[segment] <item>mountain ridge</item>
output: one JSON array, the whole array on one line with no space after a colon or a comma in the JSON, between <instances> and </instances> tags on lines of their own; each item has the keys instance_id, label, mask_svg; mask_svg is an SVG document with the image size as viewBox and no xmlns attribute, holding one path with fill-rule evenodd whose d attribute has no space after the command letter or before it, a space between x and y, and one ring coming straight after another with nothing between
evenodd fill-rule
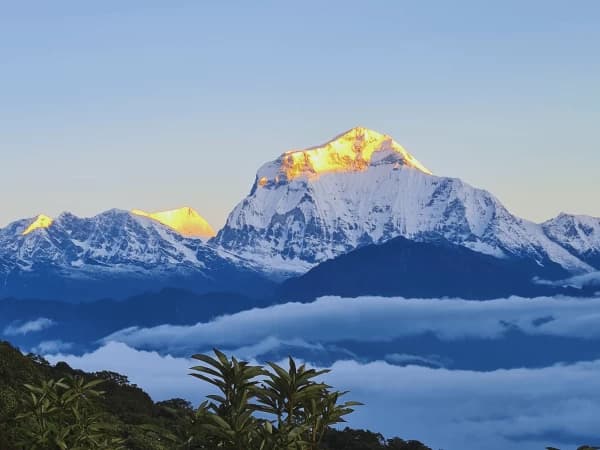
<instances>
[{"instance_id":1,"label":"mountain ridge","mask_svg":"<svg viewBox=\"0 0 600 450\"><path fill-rule=\"evenodd\" d=\"M397 237L428 243L442 240L484 254L506 260L527 260L540 267L536 276L551 280L563 279L600 269L600 218L564 214L540 224L514 216L489 192L472 186L459 179L434 175L389 136L361 127L356 127L321 145L287 152L260 167L249 194L231 212L224 227L213 238L207 239L214 231L197 212L188 207L154 213L113 209L89 218L80 218L66 211L54 219L47 216L18 220L0 229L0 296L39 296L44 287L64 292L70 289L80 296L91 289L100 289L107 280L124 292L119 296L136 295L144 287L155 289L179 285L201 292L224 289L251 289L305 273L315 266L370 244L381 244ZM115 290L94 295L118 296Z\"/></svg>"},{"instance_id":2,"label":"mountain ridge","mask_svg":"<svg viewBox=\"0 0 600 450\"><path fill-rule=\"evenodd\" d=\"M531 260L501 259L471 250L463 246L452 244L445 240L422 242L413 241L402 237L396 237L381 244L373 244L359 248L318 265L300 276L285 280L279 287L279 295L287 301L312 301L317 298L330 295L344 297L378 296L412 298L459 298L471 300L486 300L512 296L533 297L562 294L567 295L582 295L578 290L564 288L560 286L540 285L533 281L538 274L538 267Z\"/></svg>"},{"instance_id":3,"label":"mountain ridge","mask_svg":"<svg viewBox=\"0 0 600 450\"><path fill-rule=\"evenodd\" d=\"M386 149L377 148L370 154L380 154L381 158L372 158L360 170L326 171L315 176L310 167L293 177L281 176L282 163L289 152L259 168L249 195L234 208L223 227L212 242L269 269L301 273L317 264L364 245L383 242L397 236L420 240L444 238L453 243L497 257L528 257L543 265L548 261L557 263L570 273L589 272L593 267L547 236L541 225L514 216L490 192L475 188L457 178L439 177L408 164L394 155L389 155ZM345 141L347 147L342 153L362 148L363 142L358 137L356 143ZM301 150L291 154L302 154Z\"/></svg>"},{"instance_id":4,"label":"mountain ridge","mask_svg":"<svg viewBox=\"0 0 600 450\"><path fill-rule=\"evenodd\" d=\"M186 237L208 239L216 235L215 231L212 227L197 211L190 207L187 206L170 210L154 212L150 213L139 209L133 209L130 213L140 216L152 219L176 231L180 234Z\"/></svg>"},{"instance_id":5,"label":"mountain ridge","mask_svg":"<svg viewBox=\"0 0 600 450\"><path fill-rule=\"evenodd\" d=\"M17 221L0 230L0 296L9 296L51 298L56 296L52 289L73 300L83 299L87 300L115 296L119 298L154 289L170 286L181 286L200 292L228 289L234 291L261 290L270 284L265 277L232 253L212 247L200 239L188 238L152 219L139 216L123 210L113 209L89 218L81 218L69 213L61 213L48 228L40 228L26 235L21 232L29 225L30 220Z\"/></svg>"}]
</instances>

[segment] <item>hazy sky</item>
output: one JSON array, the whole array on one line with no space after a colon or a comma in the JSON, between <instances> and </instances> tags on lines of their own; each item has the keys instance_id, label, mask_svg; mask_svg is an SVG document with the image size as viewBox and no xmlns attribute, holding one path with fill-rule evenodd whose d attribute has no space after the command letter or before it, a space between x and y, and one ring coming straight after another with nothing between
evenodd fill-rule
<instances>
[{"instance_id":1,"label":"hazy sky","mask_svg":"<svg viewBox=\"0 0 600 450\"><path fill-rule=\"evenodd\" d=\"M454 176L491 191L516 214L539 221L563 211L600 216L600 3L596 1L357 1L246 1L232 2L104 0L100 2L0 0L0 227L17 218L68 211L87 216L112 207L158 210L187 205L194 207L216 227L221 227L229 210L249 191L257 168L286 150L319 144L345 130L359 124L391 135L436 174Z\"/></svg>"}]
</instances>

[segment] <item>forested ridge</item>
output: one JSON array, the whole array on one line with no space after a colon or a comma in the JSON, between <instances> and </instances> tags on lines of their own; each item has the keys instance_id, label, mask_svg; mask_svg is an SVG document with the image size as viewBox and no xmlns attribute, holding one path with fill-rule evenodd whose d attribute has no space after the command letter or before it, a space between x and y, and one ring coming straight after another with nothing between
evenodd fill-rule
<instances>
[{"instance_id":1,"label":"forested ridge","mask_svg":"<svg viewBox=\"0 0 600 450\"><path fill-rule=\"evenodd\" d=\"M109 371L87 373L72 368L65 363L51 365L40 356L32 354L24 354L7 342L0 342L0 450L45 449L89 450L94 449L115 450L119 449L152 450L229 448L218 443L202 429L199 416L205 411L182 399L155 402L139 387L130 383L125 376ZM399 438L385 439L381 434L364 430L326 428L318 448L332 450L381 450L385 449L408 450L428 450L426 446L417 441L406 441ZM48 422L55 420L64 424L65 445L45 443L34 444L36 431L41 434L35 415L41 411L40 404L32 405L32 394L40 398L44 389L46 394L53 391L59 395L79 391L85 400L78 407L79 419L88 421L82 425L69 428L70 422L77 422L72 410L76 400L61 411L47 412ZM75 434L82 442L73 442ZM58 430L45 430L51 435ZM310 448L289 446L281 448ZM66 401L56 399L52 402Z\"/></svg>"}]
</instances>

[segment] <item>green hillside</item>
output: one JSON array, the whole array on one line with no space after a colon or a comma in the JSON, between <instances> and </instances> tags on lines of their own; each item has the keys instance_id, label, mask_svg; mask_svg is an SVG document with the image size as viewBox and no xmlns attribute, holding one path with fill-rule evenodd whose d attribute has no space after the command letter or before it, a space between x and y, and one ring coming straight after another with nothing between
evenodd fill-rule
<instances>
[{"instance_id":1,"label":"green hillside","mask_svg":"<svg viewBox=\"0 0 600 450\"><path fill-rule=\"evenodd\" d=\"M111 450L123 449L144 450L235 448L217 436L221 431L211 432L211 419L220 415L228 419L222 404L215 407L216 413L211 413L208 404L195 409L188 401L177 399L155 403L142 389L128 382L125 376L111 372L87 373L71 368L65 362L52 366L40 356L23 354L7 342L0 342L0 450L41 449L88 450L92 448ZM294 444L279 447L275 440L286 434L286 438L298 432L305 425L294 423L291 429L285 424L271 428L273 439L270 448L349 450L376 450L385 449L408 450L428 450L426 446L416 441L407 441L397 438L386 440L380 435L369 431L346 429L339 431L327 426L323 428L323 435L317 447ZM48 434L65 434L64 444L49 444L44 440L42 429ZM309 381L310 390L322 385ZM264 422L250 418L256 426L262 426ZM34 439L42 439L43 443L34 444ZM56 404L63 405L57 409L51 409ZM200 378L204 372L196 370ZM345 411L343 403L339 411ZM69 394L79 392L80 396Z\"/></svg>"}]
</instances>

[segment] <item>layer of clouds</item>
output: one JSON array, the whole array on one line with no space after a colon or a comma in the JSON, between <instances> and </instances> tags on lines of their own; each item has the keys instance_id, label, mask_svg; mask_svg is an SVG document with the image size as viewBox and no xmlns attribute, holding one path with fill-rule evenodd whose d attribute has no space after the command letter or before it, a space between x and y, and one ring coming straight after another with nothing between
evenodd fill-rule
<instances>
[{"instance_id":1,"label":"layer of clouds","mask_svg":"<svg viewBox=\"0 0 600 450\"><path fill-rule=\"evenodd\" d=\"M156 352L135 350L122 343L110 342L92 352L80 356L66 355L61 353L44 355L47 360L54 364L60 361L64 361L75 368L90 372L106 370L117 372L128 376L131 382L138 385L148 392L156 400L163 400L176 397L182 397L198 403L209 391L207 387L196 379L188 375L190 367L197 365L198 361L188 358L177 358L167 355L160 355Z\"/></svg>"},{"instance_id":2,"label":"layer of clouds","mask_svg":"<svg viewBox=\"0 0 600 450\"><path fill-rule=\"evenodd\" d=\"M79 356L67 355L45 356L51 361L65 360L74 367L90 371L111 370L126 374L158 400L178 396L199 403L210 390L205 384L187 375L195 361L170 355L186 355L216 347L228 349L239 358L252 359L267 354L285 354L276 350L292 348L303 350L302 355L323 353L327 349L344 347L347 342L379 344L407 337L432 334L449 343L463 339L501 339L515 329L532 336L559 336L600 340L600 299L548 298L526 299L516 297L483 302L456 299L432 300L368 297L353 299L325 297L310 304L291 303L246 311L190 326L164 326L121 330L105 339L103 346L95 351ZM333 372L324 380L339 389L352 391L350 398L366 403L350 419L350 426L367 428L407 439L419 439L435 449L466 450L482 448L497 450L509 448L519 450L541 449L551 445L561 448L574 448L583 443L600 444L597 433L600 410L600 361L582 362L537 368L519 368L488 371L450 370L447 358L434 354L416 354L393 350L379 356L386 361L358 362L355 354L340 352L336 361L330 365Z\"/></svg>"},{"instance_id":3,"label":"layer of clouds","mask_svg":"<svg viewBox=\"0 0 600 450\"><path fill-rule=\"evenodd\" d=\"M16 322L11 324L4 329L4 334L7 336L12 336L25 335L30 333L39 332L44 330L56 324L53 320L46 318L42 317L40 318L22 323Z\"/></svg>"},{"instance_id":4,"label":"layer of clouds","mask_svg":"<svg viewBox=\"0 0 600 450\"><path fill-rule=\"evenodd\" d=\"M69 342L65 342L61 340L47 340L41 342L36 346L31 349L32 353L38 354L57 353L71 350L73 348L73 344Z\"/></svg>"},{"instance_id":5,"label":"layer of clouds","mask_svg":"<svg viewBox=\"0 0 600 450\"><path fill-rule=\"evenodd\" d=\"M124 342L135 348L154 349L175 354L184 354L209 347L234 348L264 342L271 340L269 344L298 341L324 344L344 341L367 342L385 342L404 337L430 333L446 341L472 338L499 339L509 331L517 329L528 335L545 335L600 339L600 298L545 298L528 299L515 297L482 302L456 299L433 300L369 297L352 298L324 297L310 304L290 303L259 309L253 309L191 326L162 325L150 328L130 328L119 331L107 337L103 342L114 341Z\"/></svg>"},{"instance_id":6,"label":"layer of clouds","mask_svg":"<svg viewBox=\"0 0 600 450\"><path fill-rule=\"evenodd\" d=\"M590 443L594 436L598 437L598 418L600 414L600 361L595 361L533 369L516 369L485 372L439 369L414 366L401 367L380 361L363 364L353 361L338 361L331 366L332 371L324 380L339 389L352 391L348 398L366 403L349 418L349 425L380 431L389 436L398 435L404 438L419 439L436 449L465 450L484 448L491 450L530 450L552 445L563 448L574 448L581 443ZM93 352L79 356L65 355L45 356L52 362L65 361L74 367L89 371L110 370L128 375L132 381L146 390L157 400L180 396L197 403L210 391L206 384L186 375L194 363L191 359L160 355L156 352L135 350L122 343L111 342Z\"/></svg>"},{"instance_id":7,"label":"layer of clouds","mask_svg":"<svg viewBox=\"0 0 600 450\"><path fill-rule=\"evenodd\" d=\"M352 391L352 397L367 403L366 407L358 411L352 419L352 426L375 428L379 425L384 432L424 440L433 448L452 450L483 448L492 449L533 449L553 445L564 448L574 448L598 435L598 415L600 411L600 361L554 366L537 369L515 369L486 372L456 371L413 366L399 367L380 362L374 362L363 365L353 361L344 361L333 364L330 383Z\"/></svg>"},{"instance_id":8,"label":"layer of clouds","mask_svg":"<svg viewBox=\"0 0 600 450\"><path fill-rule=\"evenodd\" d=\"M282 340L271 336L259 342L236 348L232 352L237 357L245 359L250 359L259 357L259 356L279 351L284 348L295 349L295 350L302 349L317 352L321 352L325 350L325 348L322 344L318 343L313 344L300 339Z\"/></svg>"},{"instance_id":9,"label":"layer of clouds","mask_svg":"<svg viewBox=\"0 0 600 450\"><path fill-rule=\"evenodd\" d=\"M540 284L544 284L556 286L572 287L580 289L587 287L598 287L600 290L600 271L591 272L579 275L566 279L555 281L538 280L537 282Z\"/></svg>"},{"instance_id":10,"label":"layer of clouds","mask_svg":"<svg viewBox=\"0 0 600 450\"><path fill-rule=\"evenodd\" d=\"M445 358L441 356L437 355L430 355L422 356L411 354L397 353L386 354L384 359L388 362L399 365L423 365L442 368L446 366L452 361L449 361Z\"/></svg>"}]
</instances>

